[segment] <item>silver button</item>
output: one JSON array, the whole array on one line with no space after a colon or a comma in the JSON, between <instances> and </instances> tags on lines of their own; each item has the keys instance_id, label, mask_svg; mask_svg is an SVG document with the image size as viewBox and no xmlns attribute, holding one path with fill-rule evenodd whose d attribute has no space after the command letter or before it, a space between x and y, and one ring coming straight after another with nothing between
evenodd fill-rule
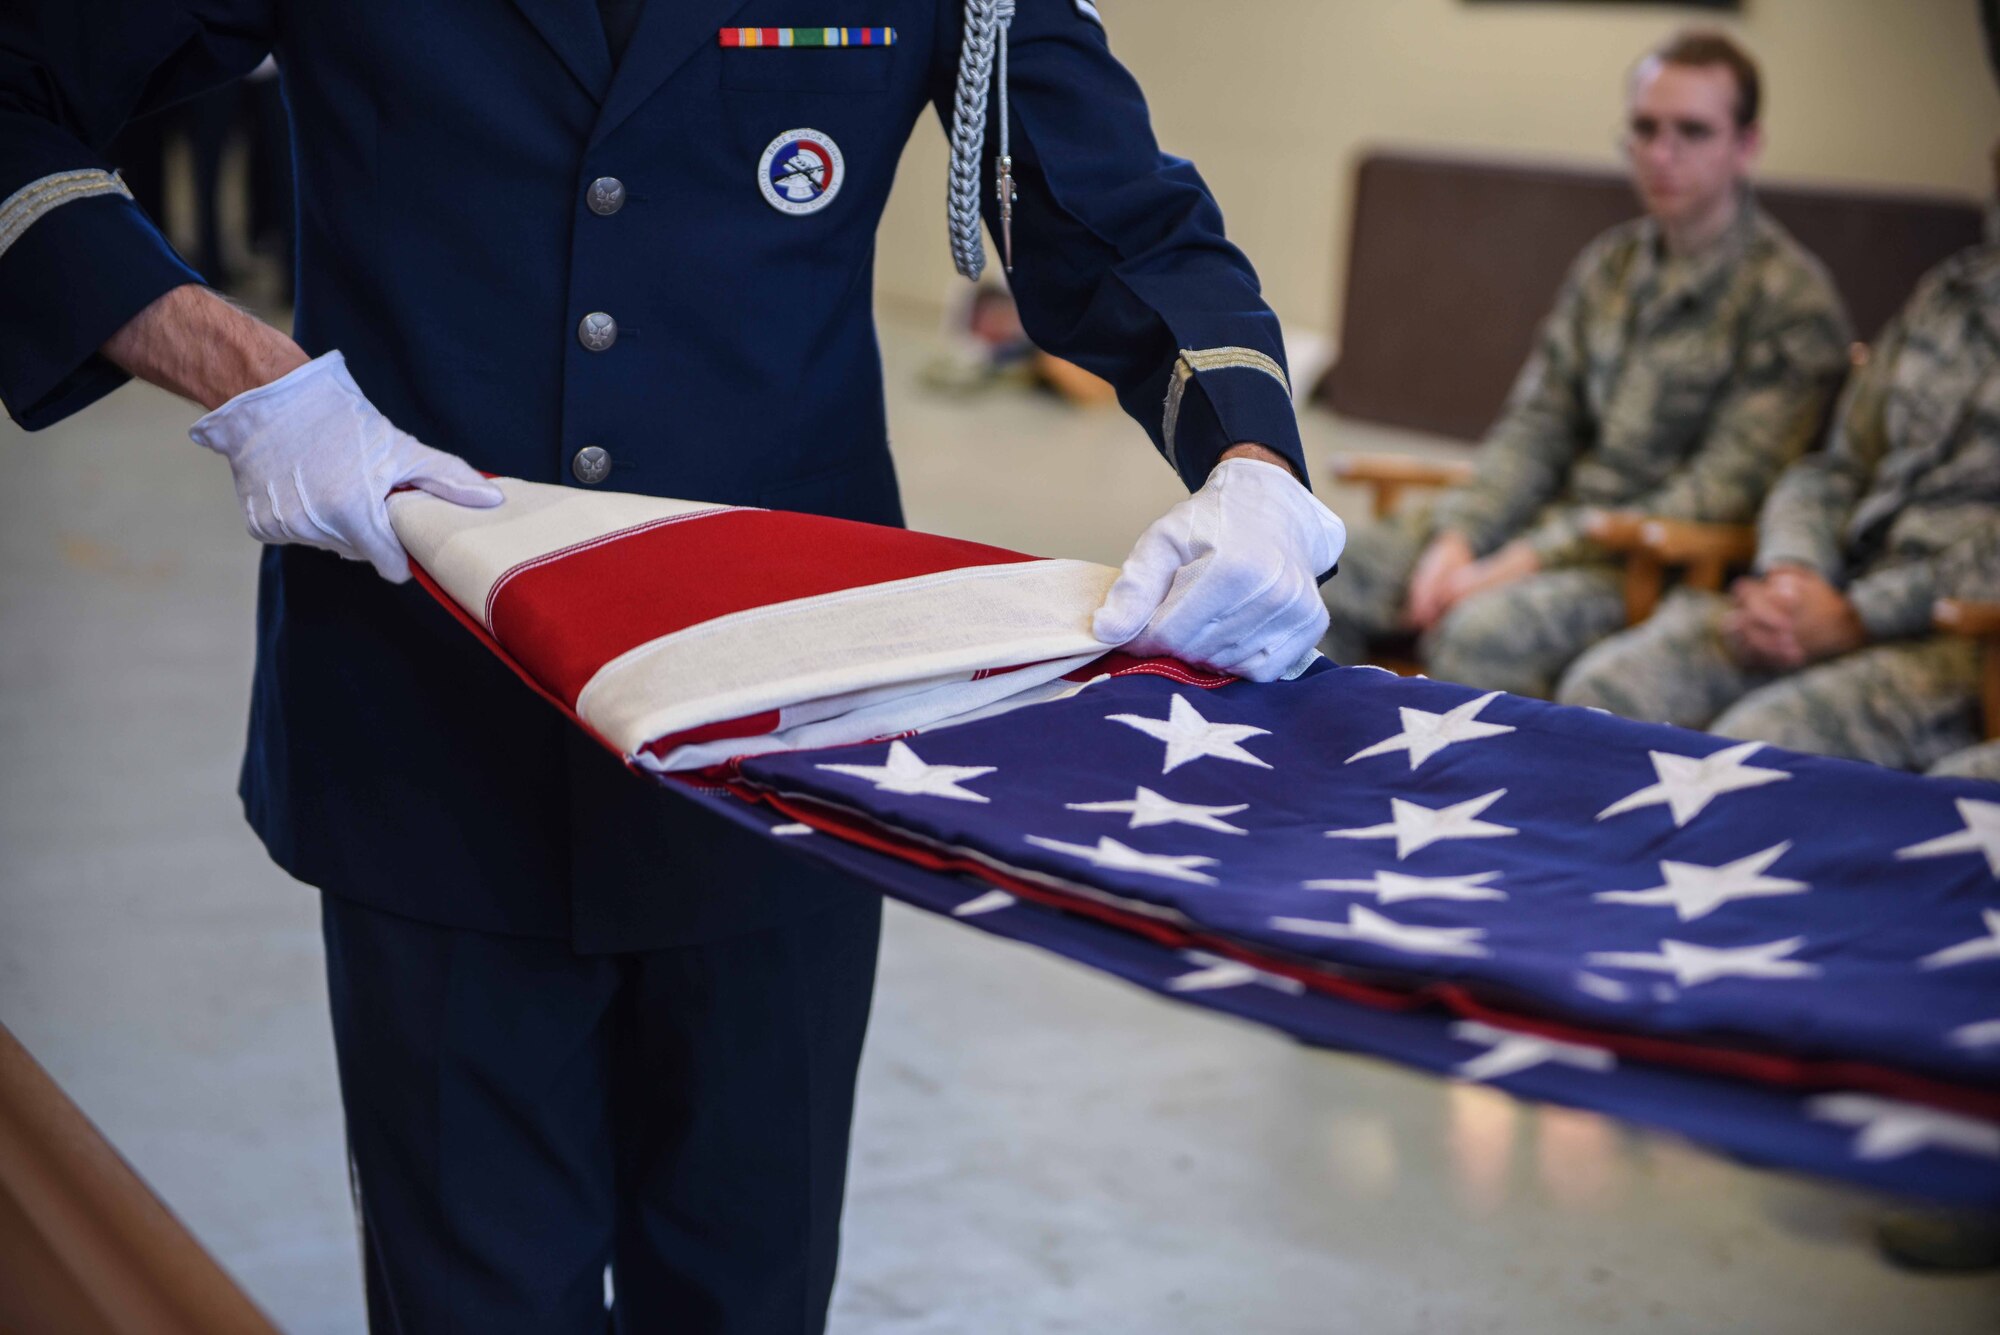
<instances>
[{"instance_id":1,"label":"silver button","mask_svg":"<svg viewBox=\"0 0 2000 1335\"><path fill-rule=\"evenodd\" d=\"M616 321L604 312L592 312L583 317L578 326L578 337L584 348L599 353L609 348L615 343L618 331Z\"/></svg>"},{"instance_id":2,"label":"silver button","mask_svg":"<svg viewBox=\"0 0 2000 1335\"><path fill-rule=\"evenodd\" d=\"M587 205L595 215L609 217L621 209L626 197L626 190L623 182L614 177L605 176L595 179L588 188Z\"/></svg>"},{"instance_id":3,"label":"silver button","mask_svg":"<svg viewBox=\"0 0 2000 1335\"><path fill-rule=\"evenodd\" d=\"M584 447L575 454L572 461L572 473L578 481L587 485L595 485L605 480L610 475L612 463L609 453L601 447L593 445Z\"/></svg>"}]
</instances>

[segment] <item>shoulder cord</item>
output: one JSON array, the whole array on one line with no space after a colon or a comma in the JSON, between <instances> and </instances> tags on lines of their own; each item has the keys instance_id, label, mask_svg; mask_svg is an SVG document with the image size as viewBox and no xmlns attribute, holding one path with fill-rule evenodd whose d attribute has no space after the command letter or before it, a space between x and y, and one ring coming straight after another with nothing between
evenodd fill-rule
<instances>
[{"instance_id":1,"label":"shoulder cord","mask_svg":"<svg viewBox=\"0 0 2000 1335\"><path fill-rule=\"evenodd\" d=\"M1006 269L1011 272L1011 221L1013 201L1007 83L1007 31L1015 12L1015 0L966 0L964 30L952 126L948 213L952 255L958 273L976 281L984 271L985 257L981 232L980 187L989 95L997 59L999 95L999 151L998 176Z\"/></svg>"}]
</instances>

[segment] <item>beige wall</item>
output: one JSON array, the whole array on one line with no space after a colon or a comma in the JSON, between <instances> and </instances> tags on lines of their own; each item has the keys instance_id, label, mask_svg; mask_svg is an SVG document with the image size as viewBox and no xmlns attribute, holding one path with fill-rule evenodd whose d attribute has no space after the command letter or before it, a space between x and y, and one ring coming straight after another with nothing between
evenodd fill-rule
<instances>
[{"instance_id":1,"label":"beige wall","mask_svg":"<svg viewBox=\"0 0 2000 1335\"><path fill-rule=\"evenodd\" d=\"M1472 4L1460 0L1102 0L1114 49L1151 92L1160 142L1198 163L1224 207L1231 234L1253 258L1278 314L1298 329L1331 329L1345 239L1352 162L1369 145L1461 148L1613 164L1623 71L1638 51L1702 12L1668 5ZM1984 58L1975 0L1746 0L1741 18L1727 20L1761 57L1767 85L1767 174L1794 178L1929 187L1982 196L1988 192L1987 149L2000 129L2000 96ZM885 304L937 308L955 282L943 236L943 135L927 118L911 145L882 233L879 292Z\"/></svg>"}]
</instances>

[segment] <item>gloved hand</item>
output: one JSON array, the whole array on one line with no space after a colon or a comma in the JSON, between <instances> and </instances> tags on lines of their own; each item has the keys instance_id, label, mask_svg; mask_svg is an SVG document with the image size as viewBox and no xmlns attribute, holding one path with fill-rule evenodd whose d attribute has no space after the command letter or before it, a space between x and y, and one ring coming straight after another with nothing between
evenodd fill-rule
<instances>
[{"instance_id":1,"label":"gloved hand","mask_svg":"<svg viewBox=\"0 0 2000 1335\"><path fill-rule=\"evenodd\" d=\"M1306 663L1329 622L1316 581L1336 564L1345 542L1345 526L1282 466L1237 457L1217 465L1201 489L1169 511L1141 536L1092 622L1098 639L1141 655L1166 655L1256 681L1274 681Z\"/></svg>"},{"instance_id":2,"label":"gloved hand","mask_svg":"<svg viewBox=\"0 0 2000 1335\"><path fill-rule=\"evenodd\" d=\"M385 499L394 488L409 484L451 502L485 509L505 500L502 491L460 458L429 447L396 428L367 400L347 370L343 354L334 350L271 382L238 395L195 422L189 433L194 441L224 456L230 464L250 535L268 544L300 543L371 563L384 578L399 584L411 578L407 556L389 524Z\"/></svg>"}]
</instances>

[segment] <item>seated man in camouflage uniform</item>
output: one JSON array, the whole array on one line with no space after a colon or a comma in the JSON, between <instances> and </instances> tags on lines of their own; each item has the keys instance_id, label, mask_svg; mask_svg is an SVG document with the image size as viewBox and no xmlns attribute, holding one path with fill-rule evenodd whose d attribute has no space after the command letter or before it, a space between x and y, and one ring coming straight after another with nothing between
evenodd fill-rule
<instances>
[{"instance_id":1,"label":"seated man in camouflage uniform","mask_svg":"<svg viewBox=\"0 0 2000 1335\"><path fill-rule=\"evenodd\" d=\"M1959 253L1924 278L1842 398L1826 449L1793 465L1780 480L1762 511L1756 573L1725 595L1677 591L1647 623L1601 644L1580 658L1560 686L1558 699L1795 748L1923 770L1979 740L1977 648L1969 639L1931 633L1933 602L1942 597L2000 599L2000 209L1995 210L1986 244ZM1941 772L1979 775L1979 752L1942 765Z\"/></svg>"},{"instance_id":2,"label":"seated man in camouflage uniform","mask_svg":"<svg viewBox=\"0 0 2000 1335\"><path fill-rule=\"evenodd\" d=\"M1628 95L1627 154L1647 216L1593 241L1575 263L1504 414L1481 450L1477 477L1427 507L1351 533L1340 573L1324 590L1333 621L1321 649L1340 663L1363 662L1369 637L1418 630L1425 669L1435 676L1488 689L1545 696L1576 653L1625 624L1618 574L1584 530L1594 507L1710 521L1748 522L1775 476L1815 435L1847 364L1848 326L1824 269L1755 205L1744 182L1760 146L1757 67L1720 34L1691 33L1670 41L1634 67Z\"/></svg>"}]
</instances>

